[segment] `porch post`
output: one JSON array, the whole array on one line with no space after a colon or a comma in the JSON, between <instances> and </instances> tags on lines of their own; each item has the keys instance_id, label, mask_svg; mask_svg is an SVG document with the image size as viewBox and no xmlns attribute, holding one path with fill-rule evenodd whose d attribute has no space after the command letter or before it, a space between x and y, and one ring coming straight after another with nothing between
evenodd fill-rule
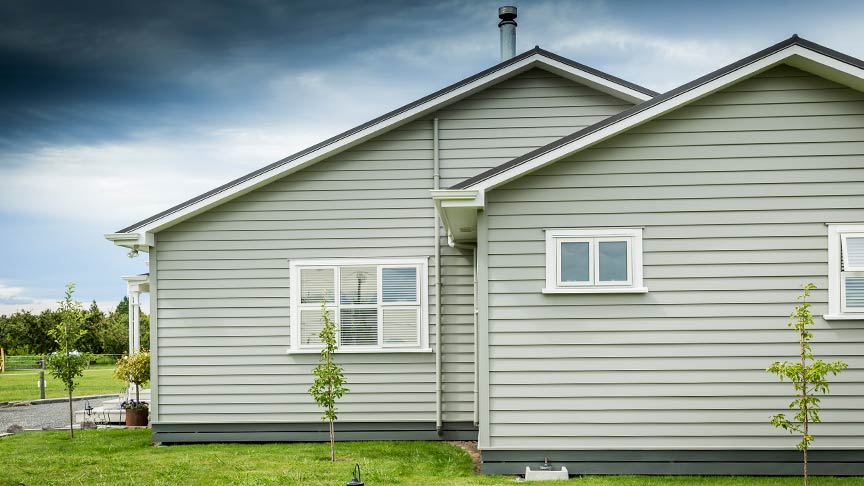
<instances>
[{"instance_id":1,"label":"porch post","mask_svg":"<svg viewBox=\"0 0 864 486\"><path fill-rule=\"evenodd\" d=\"M129 338L128 343L129 349L128 354L131 356L141 351L140 333L141 335L140 321L141 305L140 298L142 293L146 293L150 291L149 280L149 274L141 274L143 275L127 276L122 277L127 283L128 309L128 326ZM131 399L134 395L135 391L134 385L130 385L129 389L127 392L127 398Z\"/></svg>"},{"instance_id":2,"label":"porch post","mask_svg":"<svg viewBox=\"0 0 864 486\"><path fill-rule=\"evenodd\" d=\"M140 290L139 285L130 283L128 290L129 310L129 355L137 353L140 349Z\"/></svg>"}]
</instances>

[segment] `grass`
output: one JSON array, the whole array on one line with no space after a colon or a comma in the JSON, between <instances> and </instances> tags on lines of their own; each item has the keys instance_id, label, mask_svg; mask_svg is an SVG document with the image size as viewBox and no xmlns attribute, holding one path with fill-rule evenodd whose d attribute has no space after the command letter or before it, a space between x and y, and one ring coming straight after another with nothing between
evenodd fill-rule
<instances>
[{"instance_id":1,"label":"grass","mask_svg":"<svg viewBox=\"0 0 864 486\"><path fill-rule=\"evenodd\" d=\"M150 443L150 431L145 429L128 429L79 431L72 442L63 432L33 432L0 438L0 485L106 485L127 484L168 485L275 485L332 486L346 484L353 463L361 464L364 482L369 486L434 484L442 486L501 485L515 484L513 477L475 475L470 457L460 449L443 442L349 442L337 444L337 456L342 459L334 463L328 461L328 444L218 444L153 447ZM567 484L593 486L657 486L663 485L732 486L796 486L802 483L798 478L593 476L571 480ZM864 478L813 478L812 486L847 486L864 484Z\"/></svg>"},{"instance_id":2,"label":"grass","mask_svg":"<svg viewBox=\"0 0 864 486\"><path fill-rule=\"evenodd\" d=\"M39 399L38 379L39 375L39 370L20 370L0 373L0 402L31 400ZM113 365L95 365L85 371L73 394L77 396L107 394L118 393L125 388L125 383L113 377ZM64 397L68 395L61 382L50 376L50 374L46 369L45 373L46 383L46 398Z\"/></svg>"}]
</instances>

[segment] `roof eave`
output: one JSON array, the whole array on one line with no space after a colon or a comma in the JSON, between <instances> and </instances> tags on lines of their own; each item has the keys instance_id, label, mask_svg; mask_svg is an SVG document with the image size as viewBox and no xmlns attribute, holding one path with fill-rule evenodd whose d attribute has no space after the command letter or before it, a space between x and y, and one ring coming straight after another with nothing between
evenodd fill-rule
<instances>
[{"instance_id":1,"label":"roof eave","mask_svg":"<svg viewBox=\"0 0 864 486\"><path fill-rule=\"evenodd\" d=\"M142 232L144 233L134 232L120 232L116 233L104 234L104 238L118 246L131 249L132 250L148 252L150 247L154 246L154 237L152 233Z\"/></svg>"}]
</instances>

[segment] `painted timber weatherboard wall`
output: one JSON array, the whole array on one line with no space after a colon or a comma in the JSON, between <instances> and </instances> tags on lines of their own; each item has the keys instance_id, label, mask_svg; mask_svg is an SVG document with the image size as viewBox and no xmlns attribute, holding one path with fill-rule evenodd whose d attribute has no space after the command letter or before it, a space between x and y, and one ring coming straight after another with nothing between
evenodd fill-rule
<instances>
[{"instance_id":1,"label":"painted timber weatherboard wall","mask_svg":"<svg viewBox=\"0 0 864 486\"><path fill-rule=\"evenodd\" d=\"M432 157L432 120L427 116L208 211L158 234L151 260L155 289L156 400L155 435L164 442L199 440L309 440L302 427L221 425L242 423L319 423L320 411L307 393L317 354L289 354L289 260L313 258L429 257L433 254ZM439 111L443 185L485 170L630 105L536 68ZM434 355L426 353L341 354L351 391L340 404L340 420L360 436L371 430L391 430L375 424L386 422L421 422L434 424ZM442 261L443 420L449 424L473 421L473 273L470 253L444 245ZM394 433L376 437L429 438L417 432ZM430 305L430 340L434 348L434 307ZM430 284L435 271L430 258Z\"/></svg>"},{"instance_id":2,"label":"painted timber weatherboard wall","mask_svg":"<svg viewBox=\"0 0 864 486\"><path fill-rule=\"evenodd\" d=\"M479 231L488 280L481 357L488 354L488 370L481 377L482 408L480 441L486 472L517 472L519 461L541 461L544 453L556 462L597 461L588 472L730 472L736 469L711 467L710 462L748 462L748 450L762 450L765 467L740 467L743 472L760 473L797 458L778 451L793 448L794 438L766 423L769 415L787 409L790 385L777 383L764 370L770 362L794 357L797 345L785 324L800 283L815 282L814 314L827 310L827 222L863 222L864 214L864 94L783 65L489 192ZM604 227L644 226L644 274L649 293L638 295L544 295L544 228ZM824 321L819 317L814 346L818 354L850 364L823 403L825 423L815 425L816 449L862 449L864 434L864 321ZM650 452L655 449L686 451L678 453ZM746 452L732 459L733 450Z\"/></svg>"}]
</instances>

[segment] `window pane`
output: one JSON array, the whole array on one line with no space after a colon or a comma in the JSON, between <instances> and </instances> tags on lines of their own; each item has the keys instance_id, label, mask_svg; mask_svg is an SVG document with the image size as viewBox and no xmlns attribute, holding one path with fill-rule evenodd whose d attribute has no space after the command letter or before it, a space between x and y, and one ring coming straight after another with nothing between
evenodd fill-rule
<instances>
[{"instance_id":1,"label":"window pane","mask_svg":"<svg viewBox=\"0 0 864 486\"><path fill-rule=\"evenodd\" d=\"M561 277L561 282L585 282L590 280L589 269L589 242L562 242L560 247Z\"/></svg>"},{"instance_id":2,"label":"window pane","mask_svg":"<svg viewBox=\"0 0 864 486\"><path fill-rule=\"evenodd\" d=\"M385 307L383 310L383 340L385 345L418 345L419 309L415 307L413 308L403 308Z\"/></svg>"},{"instance_id":3,"label":"window pane","mask_svg":"<svg viewBox=\"0 0 864 486\"><path fill-rule=\"evenodd\" d=\"M624 281L628 280L627 241L598 241L599 251L599 281L607 282Z\"/></svg>"},{"instance_id":4,"label":"window pane","mask_svg":"<svg viewBox=\"0 0 864 486\"><path fill-rule=\"evenodd\" d=\"M340 344L347 346L377 346L378 342L378 329L377 308L350 309L342 308L340 312L341 319L339 328L340 332Z\"/></svg>"},{"instance_id":5,"label":"window pane","mask_svg":"<svg viewBox=\"0 0 864 486\"><path fill-rule=\"evenodd\" d=\"M849 276L845 277L846 307L849 308L864 308L864 277L852 277Z\"/></svg>"},{"instance_id":6,"label":"window pane","mask_svg":"<svg viewBox=\"0 0 864 486\"><path fill-rule=\"evenodd\" d=\"M323 327L322 313L321 309L305 309L300 311L300 334L299 341L301 346L320 345L321 341L319 335ZM329 311L332 319L334 316L333 311Z\"/></svg>"},{"instance_id":7,"label":"window pane","mask_svg":"<svg viewBox=\"0 0 864 486\"><path fill-rule=\"evenodd\" d=\"M301 303L322 303L326 297L328 303L334 302L334 269L330 268L300 268L300 289Z\"/></svg>"},{"instance_id":8,"label":"window pane","mask_svg":"<svg viewBox=\"0 0 864 486\"><path fill-rule=\"evenodd\" d=\"M350 266L340 268L341 275L340 286L340 304L377 304L377 267L373 266Z\"/></svg>"},{"instance_id":9,"label":"window pane","mask_svg":"<svg viewBox=\"0 0 864 486\"><path fill-rule=\"evenodd\" d=\"M382 298L383 302L417 302L417 270L415 267L393 268L386 267L382 269Z\"/></svg>"},{"instance_id":10,"label":"window pane","mask_svg":"<svg viewBox=\"0 0 864 486\"><path fill-rule=\"evenodd\" d=\"M846 257L850 267L860 267L864 266L864 237L854 237L850 236L846 238L846 244L844 250L846 253Z\"/></svg>"}]
</instances>

